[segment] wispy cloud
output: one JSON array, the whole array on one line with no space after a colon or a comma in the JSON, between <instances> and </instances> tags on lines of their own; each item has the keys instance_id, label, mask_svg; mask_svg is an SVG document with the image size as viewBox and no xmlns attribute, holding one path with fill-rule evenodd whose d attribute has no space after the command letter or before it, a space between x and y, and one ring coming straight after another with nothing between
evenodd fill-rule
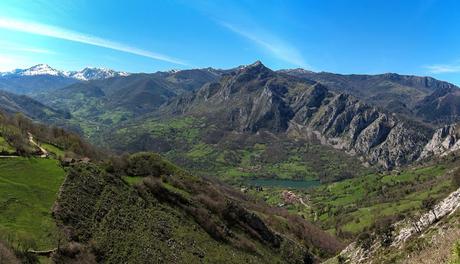
<instances>
[{"instance_id":1,"label":"wispy cloud","mask_svg":"<svg viewBox=\"0 0 460 264\"><path fill-rule=\"evenodd\" d=\"M430 65L423 67L425 68L431 73L435 74L450 73L456 73L460 72L460 61L457 61L457 62L450 64L438 64Z\"/></svg>"},{"instance_id":2,"label":"wispy cloud","mask_svg":"<svg viewBox=\"0 0 460 264\"><path fill-rule=\"evenodd\" d=\"M42 54L56 54L56 52L46 49L45 49L34 47L27 46L15 43L12 43L0 41L0 51L15 51L26 52Z\"/></svg>"},{"instance_id":3,"label":"wispy cloud","mask_svg":"<svg viewBox=\"0 0 460 264\"><path fill-rule=\"evenodd\" d=\"M298 50L294 47L275 37L267 34L263 34L252 32L248 30L223 21L218 21L219 24L231 31L253 42L277 58L292 64L298 66L305 68L311 68L305 62L302 56Z\"/></svg>"},{"instance_id":4,"label":"wispy cloud","mask_svg":"<svg viewBox=\"0 0 460 264\"><path fill-rule=\"evenodd\" d=\"M91 45L129 53L153 59L181 65L186 65L186 63L181 60L165 55L137 48L121 43L90 35L74 31L59 27L38 23L33 22L16 20L7 18L0 18L0 28L45 36L77 42Z\"/></svg>"}]
</instances>

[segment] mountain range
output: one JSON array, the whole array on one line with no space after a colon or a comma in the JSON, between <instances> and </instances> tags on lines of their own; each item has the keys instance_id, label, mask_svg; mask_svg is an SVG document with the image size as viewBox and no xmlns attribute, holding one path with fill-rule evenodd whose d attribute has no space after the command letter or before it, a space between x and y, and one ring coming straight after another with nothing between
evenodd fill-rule
<instances>
[{"instance_id":1,"label":"mountain range","mask_svg":"<svg viewBox=\"0 0 460 264\"><path fill-rule=\"evenodd\" d=\"M321 83L328 87L329 89L350 94L372 105L383 108L387 111L404 115L410 118L437 125L442 124L448 124L459 121L459 90L457 86L449 83L437 80L431 77L425 77L401 75L390 73L375 75L344 75L325 72L321 72L317 73L300 69L294 69L292 70L280 70L279 72L287 74L308 80L313 80Z\"/></svg>"},{"instance_id":2,"label":"mountain range","mask_svg":"<svg viewBox=\"0 0 460 264\"><path fill-rule=\"evenodd\" d=\"M12 71L0 73L0 89L21 94L32 94L44 91L58 89L77 82L84 81L104 79L119 76L128 76L130 73L122 72L118 72L113 70L100 68L92 68L88 67L78 71L63 71L57 70L45 64L39 64L27 69L17 69Z\"/></svg>"},{"instance_id":3,"label":"mountain range","mask_svg":"<svg viewBox=\"0 0 460 264\"><path fill-rule=\"evenodd\" d=\"M316 263L331 258L328 263L369 263L399 263L406 259L418 259L416 252L441 252L443 248L451 249L454 238L440 235L439 229L458 231L459 163L457 156L460 149L460 89L455 85L428 77L401 75L392 73L375 75L348 75L293 69L273 71L257 60L251 64L223 70L210 68L129 74L98 69L87 69L72 73L55 70L45 64L0 75L0 81L7 84L0 93L0 150L2 154L0 176L7 189L0 196L5 202L5 218L0 217L0 226L7 226L6 231L26 233L41 243L29 248L58 247L42 251L16 248L0 239L0 256L10 249L9 257L29 258L37 262L36 254L48 255L54 263L121 263L154 259L175 263L195 262L214 263ZM27 197L34 187L38 196L47 198L27 200L27 209L17 210L8 206ZM28 222L27 214L39 215L40 221ZM426 237L437 238L433 244L424 242ZM77 133L95 146L86 143ZM11 200L11 189L16 199Z\"/></svg>"},{"instance_id":4,"label":"mountain range","mask_svg":"<svg viewBox=\"0 0 460 264\"><path fill-rule=\"evenodd\" d=\"M148 120L161 120L165 122L191 117L200 120L204 127L200 129L199 142L210 133L226 135L228 131L249 134L259 133L263 131L295 139L312 140L355 156L363 163L389 169L409 164L422 158L421 154L437 128L454 123L459 117L455 97L459 89L451 84L428 77L406 76L394 74L370 75L342 75L326 73L315 73L303 70L290 70L272 71L259 62L250 65L242 66L229 70L203 69L137 74L77 83L35 96L37 100L62 112L68 112L83 125L89 138L116 150L149 150L135 142L164 142L155 147L176 145L169 137L166 141L162 135L154 135L140 128ZM123 131L128 127L136 127L129 140L123 140L126 135L118 136L117 131ZM210 131L209 125L216 129ZM96 125L98 132L93 131Z\"/></svg>"},{"instance_id":5,"label":"mountain range","mask_svg":"<svg viewBox=\"0 0 460 264\"><path fill-rule=\"evenodd\" d=\"M426 145L431 142L436 130L456 122L460 116L459 104L460 90L454 85L428 77L407 76L395 74L367 75L344 75L321 72L317 73L299 69L272 71L259 62L226 70L211 68L139 74L130 74L96 70L89 81L74 81L67 86L33 90L34 98L57 113L62 113L67 117L55 122L81 132L94 142L122 151L149 150L135 142L163 142L154 149L161 152L161 146L177 145L169 139L165 140L162 135L153 135L143 129L136 130L127 141L115 134L131 126L138 128L148 120L161 120L165 122L187 118L199 119L206 127L212 125L213 131L208 128L199 129L201 141L208 133L216 133L222 136L232 132L252 134L264 131L294 139L312 140L352 155L368 165L375 165L387 169L406 165L430 155ZM56 84L63 80L70 80L72 76L86 75L88 69L70 74L55 70L45 65L39 65L26 70L18 70L3 77L17 75L19 82L24 83L23 78L44 78ZM10 94L9 101L17 101ZM17 110L21 103L15 102ZM59 77L60 81L50 80ZM224 124L219 120L228 120Z\"/></svg>"}]
</instances>

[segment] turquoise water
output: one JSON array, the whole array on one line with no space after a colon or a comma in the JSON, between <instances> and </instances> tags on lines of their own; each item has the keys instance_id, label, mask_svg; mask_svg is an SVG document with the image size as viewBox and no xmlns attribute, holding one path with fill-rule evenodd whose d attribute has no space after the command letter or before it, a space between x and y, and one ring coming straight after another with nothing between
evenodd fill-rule
<instances>
[{"instance_id":1,"label":"turquoise water","mask_svg":"<svg viewBox=\"0 0 460 264\"><path fill-rule=\"evenodd\" d=\"M255 186L270 187L290 188L299 189L304 189L314 187L320 185L320 181L318 180L297 180L275 179L253 179L248 181L248 184Z\"/></svg>"}]
</instances>

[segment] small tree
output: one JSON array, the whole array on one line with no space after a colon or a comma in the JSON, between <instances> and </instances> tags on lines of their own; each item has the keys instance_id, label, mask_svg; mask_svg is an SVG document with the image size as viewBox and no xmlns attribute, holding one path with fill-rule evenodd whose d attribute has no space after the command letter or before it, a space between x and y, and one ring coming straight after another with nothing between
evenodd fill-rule
<instances>
[{"instance_id":1,"label":"small tree","mask_svg":"<svg viewBox=\"0 0 460 264\"><path fill-rule=\"evenodd\" d=\"M363 250L368 251L370 248L372 244L373 240L372 236L367 232L364 232L360 234L357 239L357 245L361 247Z\"/></svg>"},{"instance_id":2,"label":"small tree","mask_svg":"<svg viewBox=\"0 0 460 264\"><path fill-rule=\"evenodd\" d=\"M390 246L393 241L393 237L394 227L392 223L393 222L391 218L384 218L382 219L381 219L375 223L375 232L378 239L379 237L382 247L386 247Z\"/></svg>"},{"instance_id":3,"label":"small tree","mask_svg":"<svg viewBox=\"0 0 460 264\"><path fill-rule=\"evenodd\" d=\"M459 168L455 170L452 175L452 184L453 184L455 188L460 188L460 168Z\"/></svg>"},{"instance_id":4,"label":"small tree","mask_svg":"<svg viewBox=\"0 0 460 264\"><path fill-rule=\"evenodd\" d=\"M432 197L428 197L422 201L421 207L422 209L432 213L434 217L434 220L437 221L437 216L435 211L434 208L436 204L436 202Z\"/></svg>"},{"instance_id":5,"label":"small tree","mask_svg":"<svg viewBox=\"0 0 460 264\"><path fill-rule=\"evenodd\" d=\"M337 260L338 264L343 264L347 262L347 258L341 255L340 254L337 258Z\"/></svg>"}]
</instances>

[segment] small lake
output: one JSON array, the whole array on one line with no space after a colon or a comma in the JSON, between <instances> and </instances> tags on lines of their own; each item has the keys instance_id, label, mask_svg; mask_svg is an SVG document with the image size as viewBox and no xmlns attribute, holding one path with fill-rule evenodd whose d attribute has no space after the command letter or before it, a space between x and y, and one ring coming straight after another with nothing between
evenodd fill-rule
<instances>
[{"instance_id":1,"label":"small lake","mask_svg":"<svg viewBox=\"0 0 460 264\"><path fill-rule=\"evenodd\" d=\"M253 186L270 187L291 188L298 189L302 189L311 188L317 186L321 184L319 180L299 180L277 179L253 179L247 181L248 184Z\"/></svg>"}]
</instances>

